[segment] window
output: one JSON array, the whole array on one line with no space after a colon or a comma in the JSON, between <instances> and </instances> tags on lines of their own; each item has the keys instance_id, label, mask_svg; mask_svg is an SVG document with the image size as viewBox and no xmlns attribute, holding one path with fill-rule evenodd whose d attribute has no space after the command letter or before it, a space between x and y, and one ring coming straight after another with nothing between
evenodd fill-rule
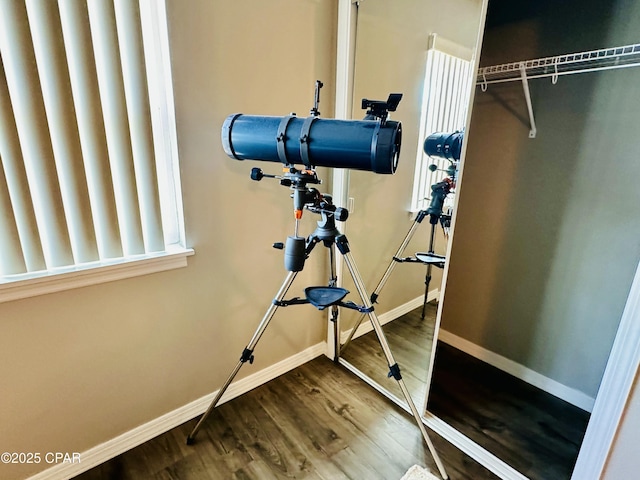
<instances>
[{"instance_id":1,"label":"window","mask_svg":"<svg viewBox=\"0 0 640 480\"><path fill-rule=\"evenodd\" d=\"M430 43L427 55L421 114L421 122L418 140L418 146L412 203L412 212L428 208L431 186L448 175L444 170L450 165L446 159L431 158L424 153L423 148L424 141L430 134L438 132L453 132L464 129L470 94L470 90L475 78L471 70L471 51L447 41L433 34L430 38ZM429 171L429 165L436 164L438 171Z\"/></svg>"},{"instance_id":2,"label":"window","mask_svg":"<svg viewBox=\"0 0 640 480\"><path fill-rule=\"evenodd\" d=\"M0 10L0 232L0 302L8 300L187 265L186 256L193 253L185 244L168 48L168 40L164 2L155 0L44 1L40 0L17 0L2 3Z\"/></svg>"}]
</instances>

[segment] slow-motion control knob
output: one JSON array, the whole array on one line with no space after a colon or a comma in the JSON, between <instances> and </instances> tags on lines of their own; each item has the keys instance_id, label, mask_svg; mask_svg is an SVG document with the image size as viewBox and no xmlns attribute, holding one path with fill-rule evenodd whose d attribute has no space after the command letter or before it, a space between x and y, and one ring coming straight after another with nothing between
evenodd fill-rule
<instances>
[{"instance_id":1,"label":"slow-motion control knob","mask_svg":"<svg viewBox=\"0 0 640 480\"><path fill-rule=\"evenodd\" d=\"M347 220L349 213L347 209L346 208L338 207L335 211L334 216L337 221L343 222Z\"/></svg>"},{"instance_id":2,"label":"slow-motion control knob","mask_svg":"<svg viewBox=\"0 0 640 480\"><path fill-rule=\"evenodd\" d=\"M255 181L260 181L264 176L263 170L257 167L253 167L251 171L251 179Z\"/></svg>"}]
</instances>

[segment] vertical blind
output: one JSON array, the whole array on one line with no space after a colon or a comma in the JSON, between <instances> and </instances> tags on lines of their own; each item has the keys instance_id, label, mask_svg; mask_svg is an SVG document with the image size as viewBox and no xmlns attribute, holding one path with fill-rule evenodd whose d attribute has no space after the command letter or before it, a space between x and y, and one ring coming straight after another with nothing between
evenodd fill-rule
<instances>
[{"instance_id":1,"label":"vertical blind","mask_svg":"<svg viewBox=\"0 0 640 480\"><path fill-rule=\"evenodd\" d=\"M0 275L4 276L52 269L164 251L165 247L158 169L163 168L156 158L145 54L149 49L143 34L140 3L129 0L0 0Z\"/></svg>"},{"instance_id":2,"label":"vertical blind","mask_svg":"<svg viewBox=\"0 0 640 480\"><path fill-rule=\"evenodd\" d=\"M421 119L418 142L418 147L412 204L412 210L416 211L426 208L431 191L430 187L444 178L448 164L447 160L430 158L423 152L423 144L426 137L435 132L453 132L464 128L470 93L472 75L471 70L471 62L443 52L431 47L427 52L426 68L422 102ZM437 165L438 170L431 172L428 167L432 164Z\"/></svg>"}]
</instances>

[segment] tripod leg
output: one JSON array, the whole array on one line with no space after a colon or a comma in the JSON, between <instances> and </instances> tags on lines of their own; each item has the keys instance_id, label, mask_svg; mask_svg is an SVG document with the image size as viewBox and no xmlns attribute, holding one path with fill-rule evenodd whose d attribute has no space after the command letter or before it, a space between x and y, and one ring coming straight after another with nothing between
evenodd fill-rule
<instances>
[{"instance_id":1,"label":"tripod leg","mask_svg":"<svg viewBox=\"0 0 640 480\"><path fill-rule=\"evenodd\" d=\"M426 306L428 302L429 287L431 279L432 264L428 263L427 270L425 280L425 293L424 298L421 315L421 320L424 320L426 313ZM429 253L434 253L435 245L435 235L436 225L431 221L431 226L429 248Z\"/></svg>"},{"instance_id":2,"label":"tripod leg","mask_svg":"<svg viewBox=\"0 0 640 480\"><path fill-rule=\"evenodd\" d=\"M333 361L336 362L340 356L340 350L341 346L340 341L340 315L338 305L332 305L330 312L330 320L332 324L332 338L328 338L328 343L331 339L334 347L332 352ZM334 245L328 246L329 254L330 272L329 287L338 287L338 280L337 276L335 248Z\"/></svg>"},{"instance_id":3,"label":"tripod leg","mask_svg":"<svg viewBox=\"0 0 640 480\"><path fill-rule=\"evenodd\" d=\"M393 257L370 298L372 303L375 303L382 289L388 280L397 262L397 259L401 258L407 246L414 235L415 231L426 215L426 211L420 211L415 219L397 251ZM362 314L351 330L347 339L341 347L343 351L349 344L358 328L366 316L366 314Z\"/></svg>"},{"instance_id":4,"label":"tripod leg","mask_svg":"<svg viewBox=\"0 0 640 480\"><path fill-rule=\"evenodd\" d=\"M423 303L421 313L421 320L424 320L426 315L426 308L428 301L429 289L430 283L432 276L431 277L432 266L430 263L427 267L427 272L425 278L425 290Z\"/></svg>"},{"instance_id":5,"label":"tripod leg","mask_svg":"<svg viewBox=\"0 0 640 480\"><path fill-rule=\"evenodd\" d=\"M246 361L253 362L253 350L263 334L278 308L278 303L283 299L294 280L298 272L289 272L275 298L265 314L253 336L249 343L245 348L239 361L234 369L218 392L206 411L199 420L194 428L187 438L186 444L190 445L194 443L196 435L205 420L214 409L242 366Z\"/></svg>"},{"instance_id":6,"label":"tripod leg","mask_svg":"<svg viewBox=\"0 0 640 480\"><path fill-rule=\"evenodd\" d=\"M398 383L433 458L443 479L448 478L445 468L434 447L427 433L419 413L401 376L399 367L394 358L381 325L374 311L370 302L363 282L356 265L351 256L346 238L343 234L336 241L337 246L344 257L345 261L364 306L371 309L368 315L388 363L390 370L390 376L394 377Z\"/></svg>"}]
</instances>

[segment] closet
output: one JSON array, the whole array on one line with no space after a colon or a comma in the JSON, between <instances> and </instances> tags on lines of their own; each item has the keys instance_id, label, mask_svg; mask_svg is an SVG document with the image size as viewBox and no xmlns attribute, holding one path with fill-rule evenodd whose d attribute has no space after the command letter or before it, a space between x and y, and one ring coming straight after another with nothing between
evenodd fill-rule
<instances>
[{"instance_id":1,"label":"closet","mask_svg":"<svg viewBox=\"0 0 640 480\"><path fill-rule=\"evenodd\" d=\"M640 5L632 2L538 2L534 5L492 1L489 7L458 203L440 322L438 339L498 367L586 411L592 411L613 346L640 257L640 191L636 186L640 173L638 123L640 119L640 95L636 94L640 78L637 26L640 21Z\"/></svg>"}]
</instances>

